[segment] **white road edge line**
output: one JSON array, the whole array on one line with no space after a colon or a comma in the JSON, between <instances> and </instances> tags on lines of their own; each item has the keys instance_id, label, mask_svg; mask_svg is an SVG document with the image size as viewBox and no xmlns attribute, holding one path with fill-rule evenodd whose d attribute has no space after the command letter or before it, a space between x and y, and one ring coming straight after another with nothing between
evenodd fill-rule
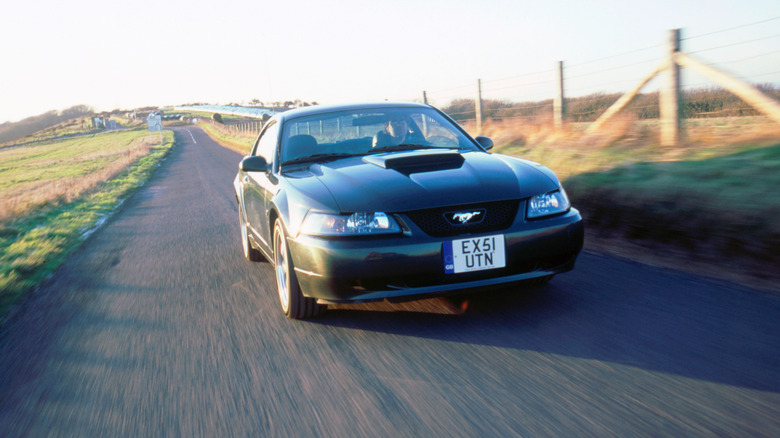
<instances>
[{"instance_id":1,"label":"white road edge line","mask_svg":"<svg viewBox=\"0 0 780 438\"><path fill-rule=\"evenodd\" d=\"M187 130L188 134L191 136L193 143L197 144L197 142L194 137L190 130Z\"/></svg>"}]
</instances>

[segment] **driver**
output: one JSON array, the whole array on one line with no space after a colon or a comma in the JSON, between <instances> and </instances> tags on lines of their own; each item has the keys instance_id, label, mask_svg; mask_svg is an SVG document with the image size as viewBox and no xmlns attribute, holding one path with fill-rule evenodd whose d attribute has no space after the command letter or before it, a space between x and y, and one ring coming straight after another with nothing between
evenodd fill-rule
<instances>
[{"instance_id":1,"label":"driver","mask_svg":"<svg viewBox=\"0 0 780 438\"><path fill-rule=\"evenodd\" d=\"M384 130L377 133L374 137L372 143L372 147L377 147L397 145L405 143L410 133L407 120L401 116L391 116L387 122Z\"/></svg>"}]
</instances>

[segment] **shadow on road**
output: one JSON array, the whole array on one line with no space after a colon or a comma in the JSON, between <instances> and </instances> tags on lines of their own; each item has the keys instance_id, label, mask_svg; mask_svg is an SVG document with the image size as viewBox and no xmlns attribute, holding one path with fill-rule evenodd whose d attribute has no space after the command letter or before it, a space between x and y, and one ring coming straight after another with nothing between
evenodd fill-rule
<instances>
[{"instance_id":1,"label":"shadow on road","mask_svg":"<svg viewBox=\"0 0 780 438\"><path fill-rule=\"evenodd\" d=\"M780 312L780 297L741 290L666 271L661 276L655 268L634 266L629 262L591 255L581 259L577 271L556 278L548 285L526 289L512 288L471 296L467 312L460 315L435 310L446 306L431 304L429 309L394 309L386 305L360 311L335 308L315 323L353 330L362 330L464 343L534 351L616 363L698 379L765 391L780 392L780 323L776 317ZM621 272L637 272L638 267L642 275L623 279ZM630 271L620 264L632 265Z\"/></svg>"}]
</instances>

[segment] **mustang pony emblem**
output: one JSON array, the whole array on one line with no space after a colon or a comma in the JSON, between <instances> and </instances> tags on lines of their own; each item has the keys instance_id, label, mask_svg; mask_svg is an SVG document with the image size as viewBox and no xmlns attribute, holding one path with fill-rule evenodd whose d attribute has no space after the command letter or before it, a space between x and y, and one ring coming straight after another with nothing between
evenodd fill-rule
<instances>
[{"instance_id":1,"label":"mustang pony emblem","mask_svg":"<svg viewBox=\"0 0 780 438\"><path fill-rule=\"evenodd\" d=\"M473 222L479 222L483 217L485 213L485 210L477 210L474 211L450 213L446 215L447 219L451 221L449 222L460 224L465 224Z\"/></svg>"}]
</instances>

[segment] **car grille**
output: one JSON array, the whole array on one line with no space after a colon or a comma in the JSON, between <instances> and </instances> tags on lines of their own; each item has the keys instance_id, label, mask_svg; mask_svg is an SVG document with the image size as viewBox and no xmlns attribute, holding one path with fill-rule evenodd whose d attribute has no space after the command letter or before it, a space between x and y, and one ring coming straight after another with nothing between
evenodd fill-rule
<instances>
[{"instance_id":1,"label":"car grille","mask_svg":"<svg viewBox=\"0 0 780 438\"><path fill-rule=\"evenodd\" d=\"M433 209L419 210L405 213L409 218L413 222L427 234L436 237L442 237L498 231L508 228L514 222L519 206L520 200L511 200L476 204L462 205ZM484 217L477 223L453 224L445 217L446 213L466 211L476 211L481 209L485 211Z\"/></svg>"}]
</instances>

